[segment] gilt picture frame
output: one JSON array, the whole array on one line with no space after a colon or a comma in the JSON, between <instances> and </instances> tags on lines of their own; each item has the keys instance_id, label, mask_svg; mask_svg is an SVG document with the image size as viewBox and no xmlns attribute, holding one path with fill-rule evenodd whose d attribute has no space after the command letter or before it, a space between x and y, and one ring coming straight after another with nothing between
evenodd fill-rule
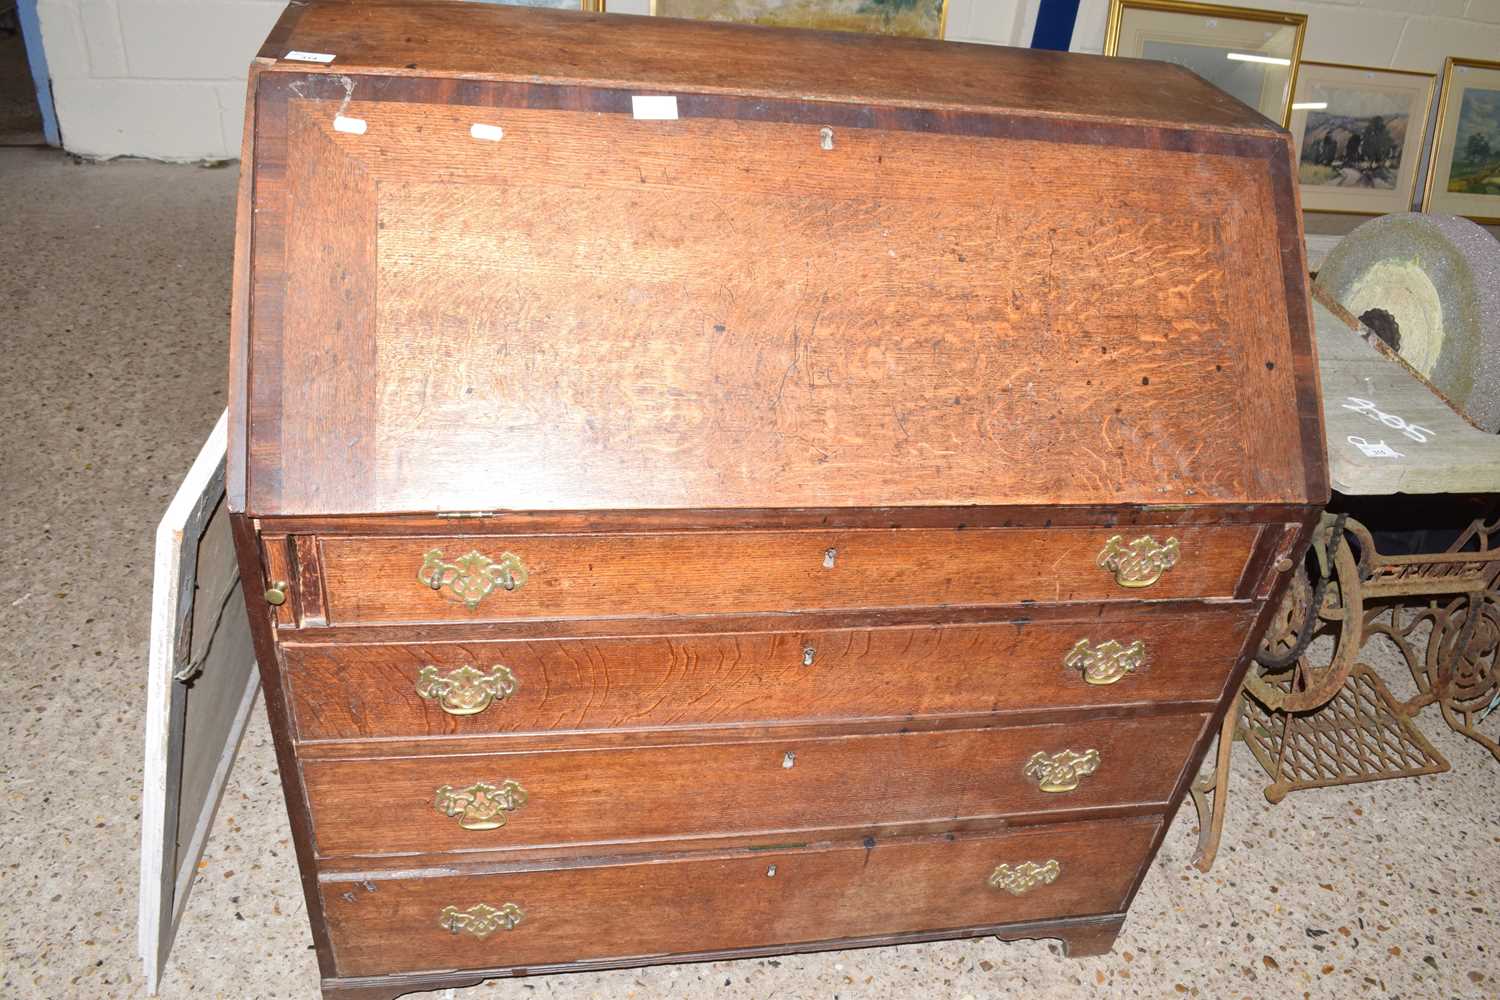
<instances>
[{"instance_id":1,"label":"gilt picture frame","mask_svg":"<svg viewBox=\"0 0 1500 1000\"><path fill-rule=\"evenodd\" d=\"M941 40L945 35L949 0L651 0L651 14L655 16L724 21L769 26L870 33Z\"/></svg>"},{"instance_id":2,"label":"gilt picture frame","mask_svg":"<svg viewBox=\"0 0 1500 1000\"><path fill-rule=\"evenodd\" d=\"M1481 224L1500 224L1500 63L1451 57L1445 61L1439 95L1436 127L1421 211L1464 216Z\"/></svg>"},{"instance_id":3,"label":"gilt picture frame","mask_svg":"<svg viewBox=\"0 0 1500 1000\"><path fill-rule=\"evenodd\" d=\"M589 12L605 12L606 0L472 0L470 1L512 6L521 6L537 8L563 10L579 10Z\"/></svg>"},{"instance_id":4,"label":"gilt picture frame","mask_svg":"<svg viewBox=\"0 0 1500 1000\"><path fill-rule=\"evenodd\" d=\"M1175 0L1111 0L1103 53L1108 56L1153 59L1179 64L1260 112L1265 117L1282 126L1288 126L1307 22L1305 14Z\"/></svg>"},{"instance_id":5,"label":"gilt picture frame","mask_svg":"<svg viewBox=\"0 0 1500 1000\"><path fill-rule=\"evenodd\" d=\"M1290 124L1297 161L1302 208L1306 211L1368 215L1409 211L1416 196L1421 159L1432 108L1436 76L1430 73L1307 61L1300 65Z\"/></svg>"}]
</instances>

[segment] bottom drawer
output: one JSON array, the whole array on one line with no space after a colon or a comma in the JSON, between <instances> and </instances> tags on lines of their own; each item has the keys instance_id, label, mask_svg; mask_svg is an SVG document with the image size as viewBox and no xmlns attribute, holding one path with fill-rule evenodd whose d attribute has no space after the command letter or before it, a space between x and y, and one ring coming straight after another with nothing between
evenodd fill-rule
<instances>
[{"instance_id":1,"label":"bottom drawer","mask_svg":"<svg viewBox=\"0 0 1500 1000\"><path fill-rule=\"evenodd\" d=\"M1067 824L994 834L934 837L804 849L759 850L563 868L519 870L456 866L438 873L340 881L326 876L322 885L327 921L339 975L347 977L451 969L490 969L641 958L963 928L1120 912L1161 821L1159 817L1119 821Z\"/></svg>"}]
</instances>

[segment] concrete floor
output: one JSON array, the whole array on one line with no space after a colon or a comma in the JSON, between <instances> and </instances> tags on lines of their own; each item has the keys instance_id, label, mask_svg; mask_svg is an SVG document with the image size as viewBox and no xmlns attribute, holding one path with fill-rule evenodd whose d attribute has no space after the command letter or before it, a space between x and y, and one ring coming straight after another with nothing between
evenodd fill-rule
<instances>
[{"instance_id":1,"label":"concrete floor","mask_svg":"<svg viewBox=\"0 0 1500 1000\"><path fill-rule=\"evenodd\" d=\"M234 172L133 162L78 166L54 151L8 148L0 154L0 606L9 611L0 652L0 761L4 770L4 819L0 834L0 998L140 997L142 979L135 953L138 812L152 534L160 513L223 405ZM1131 997L1500 997L1500 835L1495 762L1428 714L1421 725L1454 767L1441 776L1295 794L1274 808L1257 793L1264 779L1247 753L1235 759L1236 790L1219 865L1209 877L1189 868L1196 825L1190 807L1178 816L1112 956L1063 960L1048 943L982 940L492 983L454 996L508 998L682 998ZM256 710L163 983L165 997L313 998L317 979L264 713Z\"/></svg>"}]
</instances>

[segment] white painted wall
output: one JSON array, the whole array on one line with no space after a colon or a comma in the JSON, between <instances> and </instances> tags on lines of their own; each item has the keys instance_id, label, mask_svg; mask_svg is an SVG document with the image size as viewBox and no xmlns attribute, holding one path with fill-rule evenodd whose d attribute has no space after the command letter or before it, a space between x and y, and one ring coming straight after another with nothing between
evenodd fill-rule
<instances>
[{"instance_id":1,"label":"white painted wall","mask_svg":"<svg viewBox=\"0 0 1500 1000\"><path fill-rule=\"evenodd\" d=\"M239 154L247 67L283 8L284 0L37 0L43 39L64 148L83 156L100 157L127 155L186 161L233 158ZM1006 44L1029 43L1038 0L950 0L948 37L966 41ZM648 14L650 0L608 0L610 12Z\"/></svg>"},{"instance_id":2,"label":"white painted wall","mask_svg":"<svg viewBox=\"0 0 1500 1000\"><path fill-rule=\"evenodd\" d=\"M44 49L64 148L84 156L136 155L171 160L223 159L238 156L247 67L284 6L283 0L38 0Z\"/></svg>"},{"instance_id":3,"label":"white painted wall","mask_svg":"<svg viewBox=\"0 0 1500 1000\"><path fill-rule=\"evenodd\" d=\"M1215 0L1233 5L1307 13L1308 23L1302 56L1305 60L1439 73L1446 56L1500 60L1500 0ZM1075 51L1098 53L1102 50L1109 0L1082 0L1071 47Z\"/></svg>"},{"instance_id":4,"label":"white painted wall","mask_svg":"<svg viewBox=\"0 0 1500 1000\"><path fill-rule=\"evenodd\" d=\"M136 155L171 160L225 159L239 155L246 67L283 7L283 0L37 0L44 45L64 147L84 156ZM1246 5L1305 11L1311 15L1304 57L1313 60L1436 71L1447 54L1494 59L1500 52L1500 0L1245 0ZM993 44L1029 44L1040 0L949 0L948 39ZM1100 51L1109 0L1082 0L1072 47L1077 51ZM611 12L647 14L650 0L608 0Z\"/></svg>"}]
</instances>

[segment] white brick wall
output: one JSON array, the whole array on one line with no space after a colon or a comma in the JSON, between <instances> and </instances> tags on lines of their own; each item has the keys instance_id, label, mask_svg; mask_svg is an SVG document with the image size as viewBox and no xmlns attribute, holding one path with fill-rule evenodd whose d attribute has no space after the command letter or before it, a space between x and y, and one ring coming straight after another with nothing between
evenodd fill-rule
<instances>
[{"instance_id":1,"label":"white brick wall","mask_svg":"<svg viewBox=\"0 0 1500 1000\"><path fill-rule=\"evenodd\" d=\"M228 159L238 155L247 66L284 6L283 0L38 0L38 15L64 148L84 156L137 155L169 160Z\"/></svg>"},{"instance_id":2,"label":"white brick wall","mask_svg":"<svg viewBox=\"0 0 1500 1000\"><path fill-rule=\"evenodd\" d=\"M63 143L70 151L87 156L137 155L171 160L228 159L238 154L246 67L283 7L283 0L37 0L44 43ZM1243 0L1245 5L1304 11L1311 16L1303 57L1314 60L1436 71L1447 54L1494 59L1500 52L1500 0ZM949 0L948 38L995 44L1029 44L1040 0ZM1100 51L1109 0L1082 0L1072 45L1075 51ZM612 13L647 13L650 0L608 0Z\"/></svg>"}]
</instances>

